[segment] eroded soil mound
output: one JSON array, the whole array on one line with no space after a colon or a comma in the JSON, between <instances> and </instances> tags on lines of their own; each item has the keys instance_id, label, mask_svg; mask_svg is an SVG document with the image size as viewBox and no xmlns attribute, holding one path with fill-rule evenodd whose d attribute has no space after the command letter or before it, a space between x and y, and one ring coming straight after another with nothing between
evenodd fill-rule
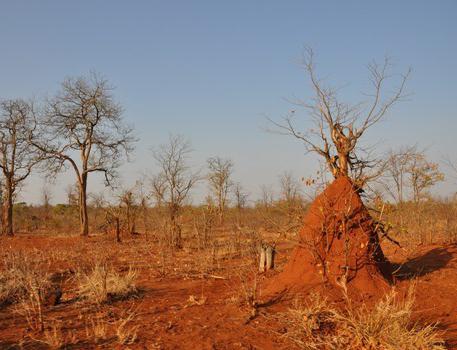
<instances>
[{"instance_id":1,"label":"eroded soil mound","mask_svg":"<svg viewBox=\"0 0 457 350\"><path fill-rule=\"evenodd\" d=\"M304 219L304 225L300 232L300 239L283 271L268 281L263 292L264 297L273 297L288 291L305 292L312 288L324 288L329 291L339 289L355 297L363 297L367 295L376 295L385 290L392 281L392 267L385 257L381 249L376 231L376 224L361 200L350 179L346 177L340 177L328 186L312 203Z\"/></svg>"}]
</instances>

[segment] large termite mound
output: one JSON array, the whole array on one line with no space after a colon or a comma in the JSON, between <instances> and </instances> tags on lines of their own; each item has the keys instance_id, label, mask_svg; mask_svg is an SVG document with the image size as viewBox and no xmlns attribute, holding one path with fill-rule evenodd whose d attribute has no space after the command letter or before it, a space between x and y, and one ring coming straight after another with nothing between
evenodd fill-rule
<instances>
[{"instance_id":1,"label":"large termite mound","mask_svg":"<svg viewBox=\"0 0 457 350\"><path fill-rule=\"evenodd\" d=\"M313 288L321 287L327 290L338 288L350 295L356 296L377 295L392 283L392 266L385 257L379 243L379 239L376 228L376 223L371 216L350 179L346 177L339 177L330 184L314 201L309 208L304 220L304 225L300 232L299 241L283 271L268 281L262 293L264 297L273 297L288 292L305 292Z\"/></svg>"}]
</instances>

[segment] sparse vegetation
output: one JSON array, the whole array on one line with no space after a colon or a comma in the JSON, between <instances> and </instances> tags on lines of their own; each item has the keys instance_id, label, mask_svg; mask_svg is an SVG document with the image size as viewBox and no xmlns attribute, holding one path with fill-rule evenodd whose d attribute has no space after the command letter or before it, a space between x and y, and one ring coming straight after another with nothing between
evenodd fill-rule
<instances>
[{"instance_id":1,"label":"sparse vegetation","mask_svg":"<svg viewBox=\"0 0 457 350\"><path fill-rule=\"evenodd\" d=\"M81 297L91 302L98 304L104 303L113 300L125 298L134 295L137 291L135 281L137 277L137 273L131 268L124 274L119 273L105 263L96 263L92 269L86 272L85 271L81 271L77 274L78 294Z\"/></svg>"},{"instance_id":2,"label":"sparse vegetation","mask_svg":"<svg viewBox=\"0 0 457 350\"><path fill-rule=\"evenodd\" d=\"M455 25L450 0L433 6L416 24L410 20L424 4L389 6L358 4L356 12L347 4L279 4L231 4L226 8L212 2L174 7L171 21L165 14L170 2L142 2L133 6L124 2L91 2L90 8L77 2L59 2L58 6L4 2L0 24L3 63L0 103L0 349L136 349L439 350L457 348L457 195L453 194L457 176L457 159L438 159L452 148L449 142L456 126L453 94L456 51L448 49ZM264 121L254 119L262 105L275 113L283 107L264 99L276 95L277 86L262 79L271 75L285 92L290 74L269 69L296 39L282 28L297 28L330 55L328 73L318 69L313 48L305 48L301 66L309 84L303 99L293 99L291 108L281 119L268 117L271 146L247 129ZM368 79L360 81L351 62L359 63L378 50L385 33L395 33L389 45L405 47L400 56L367 63ZM58 73L105 63L124 95L118 99L109 80L96 72L64 78L55 94L46 90ZM279 139L274 134L286 135L316 159L293 157L289 148L272 148ZM393 73L406 60L420 60L419 79L410 81L411 68L397 74ZM406 110L393 108L410 97L410 91L419 90L421 105L401 104ZM437 143L437 126L447 130L440 150L421 148ZM143 139L139 154L132 154L138 140L132 122ZM377 125L383 144L367 137ZM351 55L361 32L364 51ZM298 23L283 21L292 7ZM347 41L338 35L356 22ZM433 39L432 46L417 45L417 38ZM24 94L39 98L9 97L20 88ZM420 140L416 146L398 146L398 142ZM429 102L424 82L435 89ZM429 20L449 7L438 23ZM329 52L325 45L328 38L336 38ZM364 14L362 21L350 13Z\"/></svg>"},{"instance_id":3,"label":"sparse vegetation","mask_svg":"<svg viewBox=\"0 0 457 350\"><path fill-rule=\"evenodd\" d=\"M312 294L303 306L298 303L286 313L281 315L287 326L287 331L283 336L291 339L303 349L372 349L389 350L400 349L423 350L439 350L446 349L442 333L435 325L423 324L413 318L413 293L411 288L405 299L399 298L398 293L393 290L371 308L364 304L356 306L348 304L342 308L333 304L318 294Z\"/></svg>"},{"instance_id":4,"label":"sparse vegetation","mask_svg":"<svg viewBox=\"0 0 457 350\"><path fill-rule=\"evenodd\" d=\"M50 285L48 272L42 271L36 267L37 262L22 253L13 252L6 255L3 262L3 268L0 272L0 307L15 303L21 303L24 307L24 311L31 311L30 308L35 309L40 308L45 293Z\"/></svg>"}]
</instances>

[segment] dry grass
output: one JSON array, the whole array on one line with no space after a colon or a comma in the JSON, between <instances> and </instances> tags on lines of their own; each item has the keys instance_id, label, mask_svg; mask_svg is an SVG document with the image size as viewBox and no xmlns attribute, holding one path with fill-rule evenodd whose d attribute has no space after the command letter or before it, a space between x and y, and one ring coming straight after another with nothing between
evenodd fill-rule
<instances>
[{"instance_id":1,"label":"dry grass","mask_svg":"<svg viewBox=\"0 0 457 350\"><path fill-rule=\"evenodd\" d=\"M3 306L24 301L26 299L32 294L36 294L36 296L41 296L49 284L49 275L36 268L37 262L30 258L20 253L10 253L4 259L3 264L3 268L0 272L0 306Z\"/></svg>"},{"instance_id":2,"label":"dry grass","mask_svg":"<svg viewBox=\"0 0 457 350\"><path fill-rule=\"evenodd\" d=\"M135 323L138 316L135 311L129 310L122 316L117 320L115 324L116 334L119 344L124 345L130 345L136 342L139 336L137 335L140 325Z\"/></svg>"},{"instance_id":3,"label":"dry grass","mask_svg":"<svg viewBox=\"0 0 457 350\"><path fill-rule=\"evenodd\" d=\"M97 342L103 340L107 338L108 330L108 324L106 319L108 318L107 314L103 312L98 312L94 315L90 315L85 318L85 330L87 339L93 339Z\"/></svg>"},{"instance_id":4,"label":"dry grass","mask_svg":"<svg viewBox=\"0 0 457 350\"><path fill-rule=\"evenodd\" d=\"M49 329L46 329L43 333L43 337L40 341L45 344L49 346L52 349L59 349L63 347L67 342L66 338L62 330L62 322L57 320L54 320L51 325Z\"/></svg>"},{"instance_id":5,"label":"dry grass","mask_svg":"<svg viewBox=\"0 0 457 350\"><path fill-rule=\"evenodd\" d=\"M50 288L49 274L38 267L38 261L19 253L14 253L6 256L4 260L4 269L0 271L0 306L5 306L11 304L15 304L15 311L26 319L29 328L33 330L44 331L44 325L43 306L46 293Z\"/></svg>"},{"instance_id":6,"label":"dry grass","mask_svg":"<svg viewBox=\"0 0 457 350\"><path fill-rule=\"evenodd\" d=\"M394 350L398 349L417 350L437 350L446 349L445 343L435 325L423 325L413 321L413 293L411 289L407 297L401 301L395 291L391 291L371 309L364 305L358 308L348 307L341 311L318 295L312 295L305 305L296 304L289 312L281 315L287 324L287 331L283 336L292 340L303 349L345 349Z\"/></svg>"},{"instance_id":7,"label":"dry grass","mask_svg":"<svg viewBox=\"0 0 457 350\"><path fill-rule=\"evenodd\" d=\"M100 304L119 299L124 299L137 293L137 289L135 283L137 276L136 271L131 268L124 274L117 273L114 269L110 268L106 263L101 264L96 264L92 269L87 272L81 271L76 276L78 287L78 295L82 298L86 299L93 303Z\"/></svg>"}]
</instances>

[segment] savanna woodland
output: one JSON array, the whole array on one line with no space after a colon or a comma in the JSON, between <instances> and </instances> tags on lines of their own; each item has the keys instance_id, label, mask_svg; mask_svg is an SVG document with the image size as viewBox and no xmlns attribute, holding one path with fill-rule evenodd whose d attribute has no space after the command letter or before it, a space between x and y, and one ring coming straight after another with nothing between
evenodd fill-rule
<instances>
[{"instance_id":1,"label":"savanna woodland","mask_svg":"<svg viewBox=\"0 0 457 350\"><path fill-rule=\"evenodd\" d=\"M0 349L331 349L432 350L457 348L457 158L455 154L455 101L449 95L455 81L456 35L456 4L450 0L436 5L386 3L387 11L359 2L307 5L287 0L284 5L255 2L257 7L208 3L182 6L141 4L65 4L50 2L8 5L0 16L0 31L7 64L0 71L0 151ZM294 78L281 79L275 67L290 65L290 46L300 47L305 39L316 45L306 46L292 66ZM257 105L260 96L281 98L288 81L295 89L279 104ZM41 82L46 72L59 73L60 83ZM270 55L256 61L252 57L268 48ZM160 106L142 119L133 115L153 110L153 102ZM416 49L432 48L419 60ZM417 34L418 23L427 23L422 35ZM250 113L256 114L255 126L248 121ZM33 47L37 55L22 56Z\"/></svg>"}]
</instances>

